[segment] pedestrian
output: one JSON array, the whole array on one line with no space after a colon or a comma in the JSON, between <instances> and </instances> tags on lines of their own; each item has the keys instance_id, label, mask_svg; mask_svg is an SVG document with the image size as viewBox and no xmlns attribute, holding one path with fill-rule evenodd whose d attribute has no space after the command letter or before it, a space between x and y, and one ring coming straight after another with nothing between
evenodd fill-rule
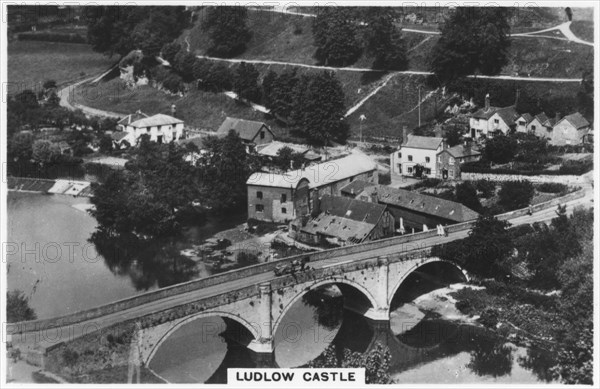
<instances>
[{"instance_id":1,"label":"pedestrian","mask_svg":"<svg viewBox=\"0 0 600 389\"><path fill-rule=\"evenodd\" d=\"M448 235L448 233L445 226L443 226L441 227L441 231L442 231L444 236L447 237Z\"/></svg>"},{"instance_id":2,"label":"pedestrian","mask_svg":"<svg viewBox=\"0 0 600 389\"><path fill-rule=\"evenodd\" d=\"M532 216L533 212L533 208L531 204L529 204L528 209L527 215L528 214L530 216Z\"/></svg>"}]
</instances>

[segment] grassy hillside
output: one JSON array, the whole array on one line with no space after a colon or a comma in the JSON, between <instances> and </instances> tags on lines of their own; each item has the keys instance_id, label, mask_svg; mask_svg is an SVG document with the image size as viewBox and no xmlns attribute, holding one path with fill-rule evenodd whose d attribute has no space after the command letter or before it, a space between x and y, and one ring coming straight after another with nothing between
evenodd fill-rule
<instances>
[{"instance_id":1,"label":"grassy hillside","mask_svg":"<svg viewBox=\"0 0 600 389\"><path fill-rule=\"evenodd\" d=\"M109 58L92 50L88 44L78 44L34 41L10 41L7 47L8 54L7 59L8 66L7 75L9 83L19 83L19 88L38 89L45 80L52 79L61 84L98 74L106 70L116 62L116 58ZM9 87L9 93L14 93L13 89Z\"/></svg>"}]
</instances>

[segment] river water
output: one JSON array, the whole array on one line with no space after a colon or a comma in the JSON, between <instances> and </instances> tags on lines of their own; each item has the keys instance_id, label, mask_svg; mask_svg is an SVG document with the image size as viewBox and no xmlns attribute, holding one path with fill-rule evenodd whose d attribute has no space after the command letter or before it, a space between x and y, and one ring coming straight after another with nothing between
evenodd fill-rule
<instances>
[{"instance_id":1,"label":"river water","mask_svg":"<svg viewBox=\"0 0 600 389\"><path fill-rule=\"evenodd\" d=\"M178 281L179 273L169 274L171 266L164 267L162 262L151 262L152 266L140 265L139 259L117 263L98 254L95 246L87 241L97 225L84 209L90 204L88 199L56 195L45 195L8 192L8 243L6 247L8 267L8 290L20 289L25 293L40 319L93 307ZM519 347L503 341L481 328L447 321L433 315L416 312L413 306L403 304L393 313L387 342L392 354L392 378L399 383L488 383L533 384L548 381L548 369L551 364L550 355L542 350ZM323 304L316 306L314 301L300 300L290 309L275 333L275 363L281 367L299 367L316 358L331 344L356 351L365 351L376 331L363 317L342 311L339 294L334 287L318 298ZM227 338L227 323L219 317L206 317L191 322L177 329L157 350L148 367L171 383L225 383L227 367L255 367L253 353ZM336 319L324 321L322 312L326 306L330 317ZM204 236L211 233L205 228L196 234ZM235 221L224 221L227 226ZM219 222L213 228L220 228Z\"/></svg>"}]
</instances>

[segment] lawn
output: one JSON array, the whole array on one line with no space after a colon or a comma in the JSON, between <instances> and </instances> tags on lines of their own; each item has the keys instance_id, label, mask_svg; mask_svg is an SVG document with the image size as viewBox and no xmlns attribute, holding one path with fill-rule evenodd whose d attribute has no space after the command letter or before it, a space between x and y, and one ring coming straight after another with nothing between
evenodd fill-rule
<instances>
[{"instance_id":1,"label":"lawn","mask_svg":"<svg viewBox=\"0 0 600 389\"><path fill-rule=\"evenodd\" d=\"M585 40L589 42L594 42L594 22L587 20L574 20L570 26L571 31L579 38Z\"/></svg>"},{"instance_id":2,"label":"lawn","mask_svg":"<svg viewBox=\"0 0 600 389\"><path fill-rule=\"evenodd\" d=\"M8 68L7 73L8 81L17 85L8 88L8 94L17 93L23 89L39 89L45 80L52 79L61 84L98 74L106 70L117 61L117 57L109 58L99 53L94 52L89 45L64 43L32 41L11 41L8 45L8 54L7 58Z\"/></svg>"}]
</instances>

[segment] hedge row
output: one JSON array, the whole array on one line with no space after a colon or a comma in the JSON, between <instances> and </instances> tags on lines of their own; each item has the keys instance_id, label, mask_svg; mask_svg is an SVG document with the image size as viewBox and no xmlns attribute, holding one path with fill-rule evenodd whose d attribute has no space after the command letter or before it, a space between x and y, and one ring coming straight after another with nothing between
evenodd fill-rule
<instances>
[{"instance_id":1,"label":"hedge row","mask_svg":"<svg viewBox=\"0 0 600 389\"><path fill-rule=\"evenodd\" d=\"M534 176L543 175L581 175L593 170L593 161L589 160L584 161L570 161L565 163L557 170L549 170L545 169L533 170L522 170L506 168L497 168L495 169L475 164L466 163L460 167L463 173L503 174L512 175Z\"/></svg>"},{"instance_id":2,"label":"hedge row","mask_svg":"<svg viewBox=\"0 0 600 389\"><path fill-rule=\"evenodd\" d=\"M18 35L19 40L49 41L55 42L74 43L87 43L87 39L83 36L73 33L68 34L64 33L40 32L31 32L27 33L22 33Z\"/></svg>"}]
</instances>

